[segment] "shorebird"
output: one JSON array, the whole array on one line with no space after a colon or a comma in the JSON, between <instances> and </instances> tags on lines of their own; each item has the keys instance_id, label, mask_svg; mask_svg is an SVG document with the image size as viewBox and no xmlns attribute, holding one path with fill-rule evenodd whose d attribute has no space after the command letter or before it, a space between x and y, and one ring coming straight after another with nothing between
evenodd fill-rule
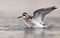
<instances>
[{"instance_id":1,"label":"shorebird","mask_svg":"<svg viewBox=\"0 0 60 38\"><path fill-rule=\"evenodd\" d=\"M47 27L49 27L45 25L44 20L45 15L46 15L56 9L56 7L54 6L51 7L43 8L37 10L33 12L33 16L28 15L28 13L24 12L21 17L20 15L18 18L23 18L25 20L25 24L26 24L28 28L32 28L36 30L33 32L36 32L38 34L42 32L42 30L40 29ZM39 29L39 30L38 31L38 29Z\"/></svg>"},{"instance_id":2,"label":"shorebird","mask_svg":"<svg viewBox=\"0 0 60 38\"><path fill-rule=\"evenodd\" d=\"M43 21L45 16L46 15L52 11L56 9L56 7L55 6L51 7L39 9L35 11L34 10L33 16L29 16L28 13L24 12L21 17L20 15L18 18L22 18L27 22L25 23L29 24L31 22L33 25L33 27L40 27L38 28L46 27ZM27 27L28 26L30 25L27 25Z\"/></svg>"}]
</instances>

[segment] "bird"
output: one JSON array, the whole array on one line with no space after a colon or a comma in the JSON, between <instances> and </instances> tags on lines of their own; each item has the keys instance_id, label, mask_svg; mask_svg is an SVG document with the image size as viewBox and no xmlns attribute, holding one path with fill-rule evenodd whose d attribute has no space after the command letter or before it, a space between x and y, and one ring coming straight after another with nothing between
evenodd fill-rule
<instances>
[{"instance_id":1,"label":"bird","mask_svg":"<svg viewBox=\"0 0 60 38\"><path fill-rule=\"evenodd\" d=\"M33 33L34 31L37 35L38 34L42 32L42 28L49 27L45 25L44 21L44 17L48 14L52 12L53 10L57 9L56 6L52 6L50 7L38 9L33 12L33 16L31 16L26 12L25 12L20 16L16 18L23 18L27 27L29 28L33 28L34 29ZM38 30L35 29L40 29Z\"/></svg>"},{"instance_id":2,"label":"bird","mask_svg":"<svg viewBox=\"0 0 60 38\"><path fill-rule=\"evenodd\" d=\"M28 13L25 12L22 14L22 16L20 16L18 18L23 18L28 23L28 21L35 25L34 26L43 27L44 26L44 23L43 20L44 20L45 15L46 15L57 8L54 6L53 7L43 8L42 9L38 9L38 10L34 11L33 16L29 16ZM29 20L30 20L30 21Z\"/></svg>"}]
</instances>

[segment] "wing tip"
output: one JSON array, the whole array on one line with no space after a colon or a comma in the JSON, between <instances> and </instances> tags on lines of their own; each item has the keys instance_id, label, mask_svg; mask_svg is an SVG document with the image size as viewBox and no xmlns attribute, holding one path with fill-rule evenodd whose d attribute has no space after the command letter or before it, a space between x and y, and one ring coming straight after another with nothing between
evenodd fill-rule
<instances>
[{"instance_id":1,"label":"wing tip","mask_svg":"<svg viewBox=\"0 0 60 38\"><path fill-rule=\"evenodd\" d=\"M53 8L53 10L58 8L55 6L51 7Z\"/></svg>"}]
</instances>

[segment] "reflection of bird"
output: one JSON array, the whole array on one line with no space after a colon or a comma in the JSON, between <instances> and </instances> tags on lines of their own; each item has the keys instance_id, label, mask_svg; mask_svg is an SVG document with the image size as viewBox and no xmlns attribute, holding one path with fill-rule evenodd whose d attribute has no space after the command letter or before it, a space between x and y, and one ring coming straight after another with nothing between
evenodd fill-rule
<instances>
[{"instance_id":1,"label":"reflection of bird","mask_svg":"<svg viewBox=\"0 0 60 38\"><path fill-rule=\"evenodd\" d=\"M44 23L43 21L46 14L47 14L56 9L56 7L54 6L51 7L39 9L35 11L34 10L33 16L29 16L25 11L23 14L24 15L17 17L19 18L23 18L24 19L27 26L30 27L34 28L35 30L38 28L42 28L47 27ZM38 33L37 31L38 34L43 30L41 29L42 30L36 30L39 31ZM34 30L34 32L35 32L35 31Z\"/></svg>"}]
</instances>

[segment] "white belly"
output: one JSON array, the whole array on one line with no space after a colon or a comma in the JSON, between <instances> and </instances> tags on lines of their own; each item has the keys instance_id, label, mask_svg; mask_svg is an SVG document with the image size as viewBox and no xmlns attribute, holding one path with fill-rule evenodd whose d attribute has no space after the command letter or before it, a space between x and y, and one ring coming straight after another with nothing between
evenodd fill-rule
<instances>
[{"instance_id":1,"label":"white belly","mask_svg":"<svg viewBox=\"0 0 60 38\"><path fill-rule=\"evenodd\" d=\"M40 28L45 27L43 25L39 23L39 21L34 20L30 21L34 24L33 27L37 27Z\"/></svg>"}]
</instances>

